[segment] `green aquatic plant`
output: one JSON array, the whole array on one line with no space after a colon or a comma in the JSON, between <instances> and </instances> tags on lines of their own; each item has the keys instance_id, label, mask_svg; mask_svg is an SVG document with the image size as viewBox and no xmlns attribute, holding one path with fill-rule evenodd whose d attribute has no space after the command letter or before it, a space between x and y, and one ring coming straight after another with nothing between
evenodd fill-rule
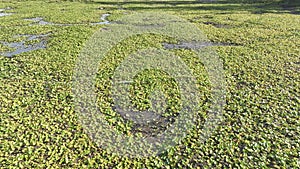
<instances>
[{"instance_id":1,"label":"green aquatic plant","mask_svg":"<svg viewBox=\"0 0 300 169\"><path fill-rule=\"evenodd\" d=\"M117 1L113 0L71 1L54 0L42 1L1 1L0 8L10 8L10 16L0 17L0 42L18 42L25 39L18 35L35 35L50 34L47 40L47 48L21 53L10 58L0 56L0 168L174 168L298 168L300 159L300 138L300 100L299 96L300 44L299 6L293 6L293 11L282 8L282 2L266 0L260 1L240 1L228 0L208 2L194 1ZM225 45L207 47L217 51L223 63L227 85L226 104L223 113L224 119L213 134L205 142L201 141L202 126L209 113L210 101L210 81L204 66L190 49L172 49L193 71L201 96L197 124L180 143L158 156L132 159L111 154L93 142L84 131L82 126L74 109L74 99L71 86L73 71L77 58L89 37L96 31L110 31L105 25L90 25L89 23L98 22L102 14L109 13L108 21L114 21L123 16L144 11L153 11L175 15L185 19L197 26L208 38L211 42ZM127 121L112 108L113 101L110 96L110 79L112 72L125 56L140 48L156 47L163 48L162 43L178 43L174 38L151 34L143 34L126 39L110 50L105 59L100 63L95 86L99 108L105 115L107 121L119 131L128 134L146 134L144 126L137 126L131 121ZM149 109L149 92L157 86L162 88L171 111L165 113L165 117L176 116L176 112L180 109L180 98L175 84L170 77L166 82L162 79L166 74L149 70L138 75L132 85L131 99L139 109ZM33 25L25 18L41 17L48 22L74 25L65 26L55 25ZM0 43L0 52L15 50ZM149 77L159 76L158 81L149 81Z\"/></svg>"}]
</instances>

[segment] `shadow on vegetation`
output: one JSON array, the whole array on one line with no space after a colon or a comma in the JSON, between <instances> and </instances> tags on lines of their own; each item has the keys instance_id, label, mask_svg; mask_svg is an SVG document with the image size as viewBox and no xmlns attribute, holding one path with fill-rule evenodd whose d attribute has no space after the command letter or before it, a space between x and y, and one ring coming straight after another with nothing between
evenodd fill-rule
<instances>
[{"instance_id":1,"label":"shadow on vegetation","mask_svg":"<svg viewBox=\"0 0 300 169\"><path fill-rule=\"evenodd\" d=\"M141 1L125 0L121 2L111 1L103 1L105 0L97 1L88 1L86 0L85 3L93 3L107 5L113 5L120 6L120 8L127 10L192 10L190 11L197 10L209 10L222 11L222 13L230 12L235 11L248 11L254 14L273 13L283 13L300 14L300 3L293 0L233 0L200 0L164 1L152 0L154 1ZM143 4L145 6L139 6Z\"/></svg>"}]
</instances>

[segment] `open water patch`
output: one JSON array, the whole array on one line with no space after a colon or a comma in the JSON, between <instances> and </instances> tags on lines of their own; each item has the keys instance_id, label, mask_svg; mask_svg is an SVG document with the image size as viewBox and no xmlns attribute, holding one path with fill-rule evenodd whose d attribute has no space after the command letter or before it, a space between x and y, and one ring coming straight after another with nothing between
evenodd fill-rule
<instances>
[{"instance_id":1,"label":"open water patch","mask_svg":"<svg viewBox=\"0 0 300 169\"><path fill-rule=\"evenodd\" d=\"M26 39L22 41L18 42L8 42L0 41L0 43L7 47L11 48L15 49L14 50L1 53L0 54L1 55L8 57L12 57L19 54L26 52L28 52L40 49L46 49L48 36L51 34L43 34L41 35L18 35L15 37L26 37ZM32 41L38 41L35 43L29 43Z\"/></svg>"},{"instance_id":2,"label":"open water patch","mask_svg":"<svg viewBox=\"0 0 300 169\"><path fill-rule=\"evenodd\" d=\"M29 25L31 26L36 25L47 25L64 26L72 26L83 25L87 25L85 24L78 23L70 24L56 23L45 21L44 18L40 17L37 17L33 18L27 18L23 20L30 21L33 23ZM111 14L102 14L100 18L100 22L90 23L88 24L95 25L101 25L110 24L110 22L111 21L107 20L107 17Z\"/></svg>"},{"instance_id":3,"label":"open water patch","mask_svg":"<svg viewBox=\"0 0 300 169\"><path fill-rule=\"evenodd\" d=\"M8 7L6 8L0 8L0 17L9 16L13 14L14 13L7 13L4 11L9 10L12 8Z\"/></svg>"},{"instance_id":4,"label":"open water patch","mask_svg":"<svg viewBox=\"0 0 300 169\"><path fill-rule=\"evenodd\" d=\"M162 43L163 47L166 49L199 49L207 47L216 46L237 46L236 44L228 43L222 43L206 42L181 42L178 44L166 43Z\"/></svg>"},{"instance_id":5,"label":"open water patch","mask_svg":"<svg viewBox=\"0 0 300 169\"><path fill-rule=\"evenodd\" d=\"M37 17L33 18L28 18L23 20L30 21L31 21L36 24L43 25L52 25L53 23L45 21L42 17ZM32 23L31 25L33 25Z\"/></svg>"},{"instance_id":6,"label":"open water patch","mask_svg":"<svg viewBox=\"0 0 300 169\"><path fill-rule=\"evenodd\" d=\"M97 25L110 24L110 21L108 20L107 19L108 16L110 16L110 14L102 14L102 16L100 18L100 22L94 23L90 23L93 25Z\"/></svg>"}]
</instances>

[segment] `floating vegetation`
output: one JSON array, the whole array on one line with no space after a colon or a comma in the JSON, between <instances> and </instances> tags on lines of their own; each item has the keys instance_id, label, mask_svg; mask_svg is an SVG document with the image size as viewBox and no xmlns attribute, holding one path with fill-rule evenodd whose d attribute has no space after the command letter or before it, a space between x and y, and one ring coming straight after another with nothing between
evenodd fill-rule
<instances>
[{"instance_id":1,"label":"floating vegetation","mask_svg":"<svg viewBox=\"0 0 300 169\"><path fill-rule=\"evenodd\" d=\"M197 49L213 46L235 46L235 44L227 43L221 43L205 42L181 42L178 44L166 43L162 43L162 44L165 49Z\"/></svg>"},{"instance_id":2,"label":"floating vegetation","mask_svg":"<svg viewBox=\"0 0 300 169\"><path fill-rule=\"evenodd\" d=\"M0 157L0 168L166 168L299 168L300 160L300 80L300 15L295 13L300 11L299 2L290 0L290 5L282 10L281 0L223 0L212 2L208 0L150 0L146 1L136 0L117 1L113 0L34 0L29 1L13 0L0 0ZM117 35L108 35L111 30L110 26L126 13L131 13L155 12L162 15L171 14L187 20L199 28L208 38L210 42L197 43L176 41L159 34L141 34L124 39L111 49L103 61L99 63L94 89L97 93L97 106L113 130L126 135L145 135L151 137L159 134L169 127L181 114L175 114L180 107L180 96L171 80L166 83L156 83L156 75L162 76L150 70L136 76L132 82L123 80L120 85L130 85L132 103L146 110L151 106L152 87L161 87L167 91L166 101L167 109L160 114L151 113L146 115L150 120L146 121L125 112L118 112L111 95L112 78L114 71L125 57L135 53L140 49L155 48L164 49L182 59L195 77L201 93L199 117L196 126L188 132L185 139L159 156L132 159L110 153L104 148L100 147L85 133L77 115L74 104L75 97L72 93L72 79L77 58L89 38L97 31L106 30L108 38L115 39ZM226 95L226 104L223 114L223 120L212 136L203 141L203 123L212 112L207 111L212 104L210 80L203 65L203 61L196 56L192 48L208 49L214 48L222 60L225 73L227 90ZM140 30L151 28L160 29L163 25L146 24L132 20ZM137 118L139 123L132 122L133 117ZM102 137L101 134L94 137Z\"/></svg>"}]
</instances>

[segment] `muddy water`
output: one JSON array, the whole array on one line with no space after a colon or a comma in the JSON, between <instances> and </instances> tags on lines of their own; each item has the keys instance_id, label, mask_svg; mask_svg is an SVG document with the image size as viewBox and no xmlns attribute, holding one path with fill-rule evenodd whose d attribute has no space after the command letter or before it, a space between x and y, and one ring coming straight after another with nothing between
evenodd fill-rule
<instances>
[{"instance_id":1,"label":"muddy water","mask_svg":"<svg viewBox=\"0 0 300 169\"><path fill-rule=\"evenodd\" d=\"M46 34L42 35L19 35L19 37L27 37L26 40L18 42L10 42L12 43L4 42L0 42L1 43L5 46L10 48L14 48L14 50L12 51L5 52L0 54L7 57L11 57L15 55L40 49L45 49L47 44L47 37L51 34ZM33 40L39 40L39 42L31 44L26 44L26 42L31 41Z\"/></svg>"},{"instance_id":2,"label":"muddy water","mask_svg":"<svg viewBox=\"0 0 300 169\"><path fill-rule=\"evenodd\" d=\"M231 28L229 25L223 24L212 22L203 22L203 24L210 25L211 25L217 28Z\"/></svg>"}]
</instances>

